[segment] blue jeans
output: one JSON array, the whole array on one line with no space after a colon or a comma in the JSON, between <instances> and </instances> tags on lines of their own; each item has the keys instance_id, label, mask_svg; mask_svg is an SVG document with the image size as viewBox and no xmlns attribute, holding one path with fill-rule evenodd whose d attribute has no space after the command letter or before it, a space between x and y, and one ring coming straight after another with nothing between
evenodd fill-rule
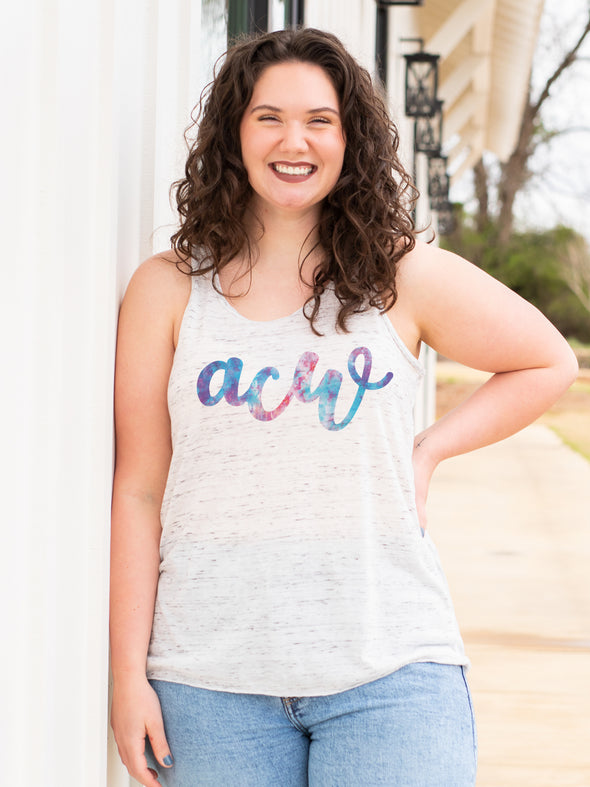
<instances>
[{"instance_id":1,"label":"blue jeans","mask_svg":"<svg viewBox=\"0 0 590 787\"><path fill-rule=\"evenodd\" d=\"M280 697L219 692L156 680L151 682L160 699L168 742L175 762L171 769L160 768L146 745L149 766L157 770L161 784L170 787L364 787L383 785L402 787L474 787L476 766L476 734L470 696L462 667L428 663L414 663L373 682L337 694L315 697Z\"/></svg>"}]
</instances>

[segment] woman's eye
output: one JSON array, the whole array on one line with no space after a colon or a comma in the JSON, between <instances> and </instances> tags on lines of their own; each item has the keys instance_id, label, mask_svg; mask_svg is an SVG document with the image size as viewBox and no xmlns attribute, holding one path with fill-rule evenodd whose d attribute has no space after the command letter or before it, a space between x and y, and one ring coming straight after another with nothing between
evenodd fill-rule
<instances>
[{"instance_id":1,"label":"woman's eye","mask_svg":"<svg viewBox=\"0 0 590 787\"><path fill-rule=\"evenodd\" d=\"M330 119L329 119L325 117L315 117L311 119L312 124L313 123L325 124L329 124L331 123Z\"/></svg>"},{"instance_id":2,"label":"woman's eye","mask_svg":"<svg viewBox=\"0 0 590 787\"><path fill-rule=\"evenodd\" d=\"M261 116L257 119L260 121L277 121L280 119L276 116L270 115L263 115L265 116Z\"/></svg>"}]
</instances>

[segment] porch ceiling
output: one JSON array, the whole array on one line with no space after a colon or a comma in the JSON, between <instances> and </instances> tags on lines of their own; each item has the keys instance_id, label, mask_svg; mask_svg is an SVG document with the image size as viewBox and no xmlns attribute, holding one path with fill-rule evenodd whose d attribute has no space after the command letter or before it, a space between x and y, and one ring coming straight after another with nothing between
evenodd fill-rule
<instances>
[{"instance_id":1,"label":"porch ceiling","mask_svg":"<svg viewBox=\"0 0 590 787\"><path fill-rule=\"evenodd\" d=\"M544 0L426 0L423 7L414 12L419 36L425 40L425 51L440 54L439 95L444 101L444 125L445 143L458 140L450 152L451 167L456 178L474 165L484 150L493 151L502 161L508 157L516 140L523 105L526 98L528 81Z\"/></svg>"}]
</instances>

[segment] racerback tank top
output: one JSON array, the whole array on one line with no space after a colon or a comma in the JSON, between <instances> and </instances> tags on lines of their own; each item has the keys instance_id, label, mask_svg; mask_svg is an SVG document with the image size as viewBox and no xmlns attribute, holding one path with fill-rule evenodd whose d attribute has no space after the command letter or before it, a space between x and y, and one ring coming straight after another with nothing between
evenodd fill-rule
<instances>
[{"instance_id":1,"label":"racerback tank top","mask_svg":"<svg viewBox=\"0 0 590 787\"><path fill-rule=\"evenodd\" d=\"M412 464L414 400L423 369L400 340L387 317L374 308L351 317L348 334L335 329L338 301L330 289L322 297L316 336L302 310L284 318L259 322L242 317L212 285L210 277L196 276L183 320L168 387L173 453L162 508L161 565L148 663L148 677L217 690L285 696L327 695L380 678L411 662L467 663L443 572L431 539L420 531L415 507Z\"/></svg>"}]
</instances>

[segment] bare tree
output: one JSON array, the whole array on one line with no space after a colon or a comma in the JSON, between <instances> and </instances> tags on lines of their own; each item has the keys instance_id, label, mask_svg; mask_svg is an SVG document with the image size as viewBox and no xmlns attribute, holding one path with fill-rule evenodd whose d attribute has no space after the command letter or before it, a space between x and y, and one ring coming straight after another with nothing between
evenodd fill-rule
<instances>
[{"instance_id":1,"label":"bare tree","mask_svg":"<svg viewBox=\"0 0 590 787\"><path fill-rule=\"evenodd\" d=\"M541 121L541 109L549 97L553 86L562 75L576 62L579 50L590 31L590 7L586 23L576 42L565 54L557 66L545 82L538 96L534 98L530 78L527 98L521 120L517 142L508 160L501 165L501 171L498 187L498 212L496 218L499 242L503 244L507 243L513 231L515 198L532 176L529 164L532 155L540 143L561 132L544 133ZM475 191L479 206L477 224L480 229L490 220L489 197L490 177L484 162L480 160L474 169Z\"/></svg>"},{"instance_id":2,"label":"bare tree","mask_svg":"<svg viewBox=\"0 0 590 787\"><path fill-rule=\"evenodd\" d=\"M478 211L476 217L476 224L478 231L482 232L486 227L490 220L490 208L489 189L490 187L488 171L481 157L473 168L474 178L474 185L475 195L478 205Z\"/></svg>"}]
</instances>

